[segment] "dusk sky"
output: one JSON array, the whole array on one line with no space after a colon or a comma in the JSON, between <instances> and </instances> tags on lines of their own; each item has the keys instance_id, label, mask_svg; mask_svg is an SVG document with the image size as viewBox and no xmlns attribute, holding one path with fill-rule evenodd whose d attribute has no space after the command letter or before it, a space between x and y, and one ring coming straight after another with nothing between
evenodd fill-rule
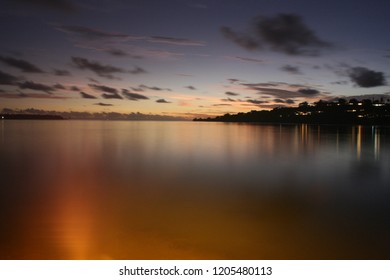
<instances>
[{"instance_id":1,"label":"dusk sky","mask_svg":"<svg viewBox=\"0 0 390 280\"><path fill-rule=\"evenodd\" d=\"M324 1L302 0L176 0L157 1L147 0L0 0L0 109L24 110L30 108L48 111L107 112L154 114L191 118L266 109L283 106L295 106L304 101L311 102L342 97L349 98L363 95L390 98L390 35L390 2L386 0L330 0Z\"/></svg>"}]
</instances>

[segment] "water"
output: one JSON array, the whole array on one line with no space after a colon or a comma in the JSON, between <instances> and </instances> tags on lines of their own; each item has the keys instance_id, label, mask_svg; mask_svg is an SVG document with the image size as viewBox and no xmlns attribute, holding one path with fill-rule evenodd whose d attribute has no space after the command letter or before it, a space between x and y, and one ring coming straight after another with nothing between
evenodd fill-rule
<instances>
[{"instance_id":1,"label":"water","mask_svg":"<svg viewBox=\"0 0 390 280\"><path fill-rule=\"evenodd\" d=\"M390 127L343 126L269 125L178 122L46 121L0 121L0 259L386 259L390 258Z\"/></svg>"}]
</instances>

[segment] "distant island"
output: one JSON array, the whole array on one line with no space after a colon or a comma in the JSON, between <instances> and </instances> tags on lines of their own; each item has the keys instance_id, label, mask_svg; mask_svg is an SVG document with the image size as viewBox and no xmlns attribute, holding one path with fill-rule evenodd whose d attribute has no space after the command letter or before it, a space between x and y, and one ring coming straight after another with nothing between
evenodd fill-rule
<instances>
[{"instance_id":1,"label":"distant island","mask_svg":"<svg viewBox=\"0 0 390 280\"><path fill-rule=\"evenodd\" d=\"M300 103L298 107L278 107L269 111L265 110L259 111L253 110L247 113L227 114L211 118L196 118L192 121L228 122L247 122L270 123L296 123L319 124L356 124L379 125L390 125L390 103L382 100L376 100L366 99L359 101L355 98L348 101L342 98L335 101L326 101L320 100L312 104L306 102Z\"/></svg>"},{"instance_id":2,"label":"distant island","mask_svg":"<svg viewBox=\"0 0 390 280\"><path fill-rule=\"evenodd\" d=\"M0 117L0 119L15 120L63 120L65 119L61 116L57 115L49 115L29 114L1 114Z\"/></svg>"}]
</instances>

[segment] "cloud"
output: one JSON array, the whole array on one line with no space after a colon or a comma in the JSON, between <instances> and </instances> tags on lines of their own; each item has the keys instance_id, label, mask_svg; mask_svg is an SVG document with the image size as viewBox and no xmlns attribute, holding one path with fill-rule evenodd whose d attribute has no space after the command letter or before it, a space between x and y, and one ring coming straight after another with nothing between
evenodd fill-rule
<instances>
[{"instance_id":1,"label":"cloud","mask_svg":"<svg viewBox=\"0 0 390 280\"><path fill-rule=\"evenodd\" d=\"M197 89L193 86L189 85L189 86L184 87L191 90L195 90Z\"/></svg>"},{"instance_id":2,"label":"cloud","mask_svg":"<svg viewBox=\"0 0 390 280\"><path fill-rule=\"evenodd\" d=\"M95 90L107 93L118 94L118 90L115 88L109 87L109 86L93 84L88 84L88 86Z\"/></svg>"},{"instance_id":3,"label":"cloud","mask_svg":"<svg viewBox=\"0 0 390 280\"><path fill-rule=\"evenodd\" d=\"M154 43L162 43L175 45L190 46L205 46L206 44L205 42L201 41L194 40L185 38L179 38L160 36L151 36L148 41Z\"/></svg>"},{"instance_id":4,"label":"cloud","mask_svg":"<svg viewBox=\"0 0 390 280\"><path fill-rule=\"evenodd\" d=\"M320 92L318 90L310 88L302 88L303 89L299 89L297 92L301 93L305 95L318 95Z\"/></svg>"},{"instance_id":5,"label":"cloud","mask_svg":"<svg viewBox=\"0 0 390 280\"><path fill-rule=\"evenodd\" d=\"M113 106L113 104L98 102L100 103L96 103L93 105L104 106Z\"/></svg>"},{"instance_id":6,"label":"cloud","mask_svg":"<svg viewBox=\"0 0 390 280\"><path fill-rule=\"evenodd\" d=\"M109 65L103 65L96 61L91 61L85 58L79 57L72 57L72 59L73 65L80 69L85 70L89 70L97 74L98 76L107 78L111 79L115 79L115 77L111 74L116 73L126 73L127 71L121 68Z\"/></svg>"},{"instance_id":7,"label":"cloud","mask_svg":"<svg viewBox=\"0 0 390 280\"><path fill-rule=\"evenodd\" d=\"M62 12L69 13L77 11L78 7L73 3L71 1L65 0L13 0L14 2L18 2L24 4L28 4L34 6L38 8L44 8Z\"/></svg>"},{"instance_id":8,"label":"cloud","mask_svg":"<svg viewBox=\"0 0 390 280\"><path fill-rule=\"evenodd\" d=\"M71 74L68 70L54 69L53 70L53 74L57 76L71 76Z\"/></svg>"},{"instance_id":9,"label":"cloud","mask_svg":"<svg viewBox=\"0 0 390 280\"><path fill-rule=\"evenodd\" d=\"M275 98L285 100L293 98L308 98L313 96L317 97L327 95L314 88L302 85L296 84L290 84L282 82L272 82L268 83L244 83L240 85L244 86L246 90L247 89L256 91L258 95L259 94L272 96Z\"/></svg>"},{"instance_id":10,"label":"cloud","mask_svg":"<svg viewBox=\"0 0 390 280\"><path fill-rule=\"evenodd\" d=\"M14 85L21 79L17 77L0 71L0 84L3 85Z\"/></svg>"},{"instance_id":11,"label":"cloud","mask_svg":"<svg viewBox=\"0 0 390 280\"><path fill-rule=\"evenodd\" d=\"M0 93L0 98L17 99L27 98L42 99L55 99L60 100L69 99L69 97L60 96L50 95L38 93L27 93L19 92L18 94L8 93Z\"/></svg>"},{"instance_id":12,"label":"cloud","mask_svg":"<svg viewBox=\"0 0 390 280\"><path fill-rule=\"evenodd\" d=\"M268 103L268 101L264 101L258 100L251 99L247 100L247 102L257 105L261 105L267 103Z\"/></svg>"},{"instance_id":13,"label":"cloud","mask_svg":"<svg viewBox=\"0 0 390 280\"><path fill-rule=\"evenodd\" d=\"M167 88L163 88L155 86L152 86L152 87L141 84L140 86L139 84L139 89L142 89L139 91L143 91L143 89L147 89L157 91L172 91L171 89ZM137 88L133 89L136 91L137 91Z\"/></svg>"},{"instance_id":14,"label":"cloud","mask_svg":"<svg viewBox=\"0 0 390 280\"><path fill-rule=\"evenodd\" d=\"M127 89L122 89L122 95L123 95L128 99L134 101L142 100L146 100L149 99L147 96L136 93L129 92Z\"/></svg>"},{"instance_id":15,"label":"cloud","mask_svg":"<svg viewBox=\"0 0 390 280\"><path fill-rule=\"evenodd\" d=\"M240 95L240 94L228 91L224 93L227 95L230 96L236 96Z\"/></svg>"},{"instance_id":16,"label":"cloud","mask_svg":"<svg viewBox=\"0 0 390 280\"><path fill-rule=\"evenodd\" d=\"M76 86L71 86L69 89L72 91L80 91L80 89Z\"/></svg>"},{"instance_id":17,"label":"cloud","mask_svg":"<svg viewBox=\"0 0 390 280\"><path fill-rule=\"evenodd\" d=\"M158 103L172 103L168 101L167 101L164 99L159 99L155 101Z\"/></svg>"},{"instance_id":18,"label":"cloud","mask_svg":"<svg viewBox=\"0 0 390 280\"><path fill-rule=\"evenodd\" d=\"M102 97L105 99L122 99L124 98L117 93L110 94L104 93L103 92Z\"/></svg>"},{"instance_id":19,"label":"cloud","mask_svg":"<svg viewBox=\"0 0 390 280\"><path fill-rule=\"evenodd\" d=\"M18 84L19 88L24 89L29 89L38 91L42 91L47 93L52 94L53 91L55 91L55 88L44 84L32 82L33 81L26 81L22 83L20 83Z\"/></svg>"},{"instance_id":20,"label":"cloud","mask_svg":"<svg viewBox=\"0 0 390 280\"><path fill-rule=\"evenodd\" d=\"M238 45L248 50L253 50L260 49L261 47L260 43L254 38L250 35L242 33L239 33L235 31L228 27L222 27L221 26L220 31L225 37L226 38L232 41Z\"/></svg>"},{"instance_id":21,"label":"cloud","mask_svg":"<svg viewBox=\"0 0 390 280\"><path fill-rule=\"evenodd\" d=\"M106 52L114 56L121 57L127 56L128 54L124 51L119 49L113 48L109 48L111 49L107 49Z\"/></svg>"},{"instance_id":22,"label":"cloud","mask_svg":"<svg viewBox=\"0 0 390 280\"><path fill-rule=\"evenodd\" d=\"M295 104L295 101L291 99L281 99L277 98L273 100L274 102L279 103L291 104Z\"/></svg>"},{"instance_id":23,"label":"cloud","mask_svg":"<svg viewBox=\"0 0 390 280\"><path fill-rule=\"evenodd\" d=\"M53 84L53 88L63 90L67 89L66 88L64 85L57 83L54 85Z\"/></svg>"},{"instance_id":24,"label":"cloud","mask_svg":"<svg viewBox=\"0 0 390 280\"><path fill-rule=\"evenodd\" d=\"M223 98L225 99L221 99L221 101L226 102L236 102L237 100L230 98Z\"/></svg>"},{"instance_id":25,"label":"cloud","mask_svg":"<svg viewBox=\"0 0 390 280\"><path fill-rule=\"evenodd\" d=\"M243 33L237 32L228 27L222 27L221 30L222 34L228 39L248 50L258 50L266 47L274 51L284 53L290 55L318 55L320 50L331 47L331 44L319 38L303 21L301 17L295 14L279 14L273 17L259 16L252 20L253 24L250 32Z\"/></svg>"},{"instance_id":26,"label":"cloud","mask_svg":"<svg viewBox=\"0 0 390 280\"><path fill-rule=\"evenodd\" d=\"M29 62L25 60L13 58L11 57L6 57L0 56L0 61L12 67L17 68L23 72L28 73L43 73L44 71L40 69L40 68Z\"/></svg>"},{"instance_id":27,"label":"cloud","mask_svg":"<svg viewBox=\"0 0 390 280\"><path fill-rule=\"evenodd\" d=\"M387 84L386 81L384 73L375 71L362 67L352 67L348 72L349 77L354 84L360 87L368 88L380 86L383 86Z\"/></svg>"},{"instance_id":28,"label":"cloud","mask_svg":"<svg viewBox=\"0 0 390 280\"><path fill-rule=\"evenodd\" d=\"M80 92L80 96L81 94L82 98L89 99L97 99L97 97L93 95L85 93L86 92Z\"/></svg>"},{"instance_id":29,"label":"cloud","mask_svg":"<svg viewBox=\"0 0 390 280\"><path fill-rule=\"evenodd\" d=\"M291 74L297 75L301 75L302 73L299 68L299 67L294 66L290 65L283 65L285 66L281 67L281 70Z\"/></svg>"},{"instance_id":30,"label":"cloud","mask_svg":"<svg viewBox=\"0 0 390 280\"><path fill-rule=\"evenodd\" d=\"M264 61L259 59L250 58L238 56L234 56L230 57L227 58L230 58L245 62L258 63L264 63Z\"/></svg>"},{"instance_id":31,"label":"cloud","mask_svg":"<svg viewBox=\"0 0 390 280\"><path fill-rule=\"evenodd\" d=\"M54 27L60 31L68 34L80 36L81 37L88 40L110 39L118 39L135 40L139 40L145 38L143 37L134 37L127 34L115 32L109 32L82 26L68 26L63 25L59 26Z\"/></svg>"},{"instance_id":32,"label":"cloud","mask_svg":"<svg viewBox=\"0 0 390 280\"><path fill-rule=\"evenodd\" d=\"M144 69L140 67L136 67L132 70L128 71L128 73L135 74L135 75L138 74L143 74L148 72Z\"/></svg>"}]
</instances>

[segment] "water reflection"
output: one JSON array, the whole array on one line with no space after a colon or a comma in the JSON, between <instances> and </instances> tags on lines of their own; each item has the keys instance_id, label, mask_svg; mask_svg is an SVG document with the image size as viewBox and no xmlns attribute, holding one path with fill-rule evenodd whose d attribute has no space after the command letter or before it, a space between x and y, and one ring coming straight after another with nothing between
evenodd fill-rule
<instances>
[{"instance_id":1,"label":"water reflection","mask_svg":"<svg viewBox=\"0 0 390 280\"><path fill-rule=\"evenodd\" d=\"M229 124L214 123L58 121L3 121L1 125L0 168L1 181L0 194L0 259L217 259L362 258L388 258L390 226L387 216L390 178L389 128L357 126L263 125Z\"/></svg>"}]
</instances>

